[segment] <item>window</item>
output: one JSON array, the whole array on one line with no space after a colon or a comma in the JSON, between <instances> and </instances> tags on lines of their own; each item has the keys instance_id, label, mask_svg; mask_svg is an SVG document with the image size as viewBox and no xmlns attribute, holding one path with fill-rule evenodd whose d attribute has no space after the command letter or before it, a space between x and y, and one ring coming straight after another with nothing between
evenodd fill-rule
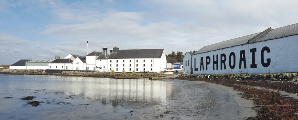
<instances>
[{"instance_id":1,"label":"window","mask_svg":"<svg viewBox=\"0 0 298 120\"><path fill-rule=\"evenodd\" d=\"M57 66L56 67L57 69Z\"/></svg>"},{"instance_id":2,"label":"window","mask_svg":"<svg viewBox=\"0 0 298 120\"><path fill-rule=\"evenodd\" d=\"M152 67L151 70L152 72Z\"/></svg>"},{"instance_id":3,"label":"window","mask_svg":"<svg viewBox=\"0 0 298 120\"><path fill-rule=\"evenodd\" d=\"M145 67L143 70L145 71Z\"/></svg>"},{"instance_id":4,"label":"window","mask_svg":"<svg viewBox=\"0 0 298 120\"><path fill-rule=\"evenodd\" d=\"M123 68L125 66L123 63Z\"/></svg>"},{"instance_id":5,"label":"window","mask_svg":"<svg viewBox=\"0 0 298 120\"><path fill-rule=\"evenodd\" d=\"M188 67L189 65L189 59L188 61Z\"/></svg>"},{"instance_id":6,"label":"window","mask_svg":"<svg viewBox=\"0 0 298 120\"><path fill-rule=\"evenodd\" d=\"M88 70L89 70L89 67L85 68Z\"/></svg>"},{"instance_id":7,"label":"window","mask_svg":"<svg viewBox=\"0 0 298 120\"><path fill-rule=\"evenodd\" d=\"M145 63L145 60L144 61Z\"/></svg>"},{"instance_id":8,"label":"window","mask_svg":"<svg viewBox=\"0 0 298 120\"><path fill-rule=\"evenodd\" d=\"M153 60L150 61L153 62Z\"/></svg>"},{"instance_id":9,"label":"window","mask_svg":"<svg viewBox=\"0 0 298 120\"><path fill-rule=\"evenodd\" d=\"M118 71L118 68L116 68L116 71Z\"/></svg>"},{"instance_id":10,"label":"window","mask_svg":"<svg viewBox=\"0 0 298 120\"><path fill-rule=\"evenodd\" d=\"M106 66L102 67L105 68L105 67Z\"/></svg>"},{"instance_id":11,"label":"window","mask_svg":"<svg viewBox=\"0 0 298 120\"><path fill-rule=\"evenodd\" d=\"M136 64L136 67L138 67L138 64Z\"/></svg>"},{"instance_id":12,"label":"window","mask_svg":"<svg viewBox=\"0 0 298 120\"><path fill-rule=\"evenodd\" d=\"M143 67L145 67L145 64L143 64Z\"/></svg>"},{"instance_id":13,"label":"window","mask_svg":"<svg viewBox=\"0 0 298 120\"><path fill-rule=\"evenodd\" d=\"M62 67L63 69L63 66Z\"/></svg>"},{"instance_id":14,"label":"window","mask_svg":"<svg viewBox=\"0 0 298 120\"><path fill-rule=\"evenodd\" d=\"M123 69L124 71L124 68Z\"/></svg>"},{"instance_id":15,"label":"window","mask_svg":"<svg viewBox=\"0 0 298 120\"><path fill-rule=\"evenodd\" d=\"M131 67L131 63L130 66L128 67Z\"/></svg>"},{"instance_id":16,"label":"window","mask_svg":"<svg viewBox=\"0 0 298 120\"><path fill-rule=\"evenodd\" d=\"M112 60L109 61L112 62Z\"/></svg>"},{"instance_id":17,"label":"window","mask_svg":"<svg viewBox=\"0 0 298 120\"><path fill-rule=\"evenodd\" d=\"M50 67L51 69L51 66Z\"/></svg>"},{"instance_id":18,"label":"window","mask_svg":"<svg viewBox=\"0 0 298 120\"><path fill-rule=\"evenodd\" d=\"M115 61L118 63L118 60Z\"/></svg>"},{"instance_id":19,"label":"window","mask_svg":"<svg viewBox=\"0 0 298 120\"><path fill-rule=\"evenodd\" d=\"M138 62L138 60L135 61Z\"/></svg>"},{"instance_id":20,"label":"window","mask_svg":"<svg viewBox=\"0 0 298 120\"><path fill-rule=\"evenodd\" d=\"M112 64L110 64L110 67L112 67Z\"/></svg>"},{"instance_id":21,"label":"window","mask_svg":"<svg viewBox=\"0 0 298 120\"><path fill-rule=\"evenodd\" d=\"M122 61L125 62L125 60Z\"/></svg>"},{"instance_id":22,"label":"window","mask_svg":"<svg viewBox=\"0 0 298 120\"><path fill-rule=\"evenodd\" d=\"M131 71L131 68L129 68L129 71Z\"/></svg>"},{"instance_id":23,"label":"window","mask_svg":"<svg viewBox=\"0 0 298 120\"><path fill-rule=\"evenodd\" d=\"M130 61L131 63L131 60Z\"/></svg>"},{"instance_id":24,"label":"window","mask_svg":"<svg viewBox=\"0 0 298 120\"><path fill-rule=\"evenodd\" d=\"M151 63L151 68L153 66Z\"/></svg>"},{"instance_id":25,"label":"window","mask_svg":"<svg viewBox=\"0 0 298 120\"><path fill-rule=\"evenodd\" d=\"M68 69L68 66L66 66L66 69Z\"/></svg>"},{"instance_id":26,"label":"window","mask_svg":"<svg viewBox=\"0 0 298 120\"><path fill-rule=\"evenodd\" d=\"M116 64L116 67L118 67L118 64Z\"/></svg>"},{"instance_id":27,"label":"window","mask_svg":"<svg viewBox=\"0 0 298 120\"><path fill-rule=\"evenodd\" d=\"M112 70L110 67L110 72Z\"/></svg>"},{"instance_id":28,"label":"window","mask_svg":"<svg viewBox=\"0 0 298 120\"><path fill-rule=\"evenodd\" d=\"M79 64L79 62L75 63L78 64Z\"/></svg>"},{"instance_id":29,"label":"window","mask_svg":"<svg viewBox=\"0 0 298 120\"><path fill-rule=\"evenodd\" d=\"M138 71L138 68L136 68L136 71Z\"/></svg>"},{"instance_id":30,"label":"window","mask_svg":"<svg viewBox=\"0 0 298 120\"><path fill-rule=\"evenodd\" d=\"M185 66L187 66L187 61L185 61Z\"/></svg>"}]
</instances>

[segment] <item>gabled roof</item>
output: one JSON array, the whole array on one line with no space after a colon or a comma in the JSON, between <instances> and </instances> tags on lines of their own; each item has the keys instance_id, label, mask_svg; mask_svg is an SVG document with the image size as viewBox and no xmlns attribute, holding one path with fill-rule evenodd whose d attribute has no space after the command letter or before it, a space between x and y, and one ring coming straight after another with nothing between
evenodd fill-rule
<instances>
[{"instance_id":1,"label":"gabled roof","mask_svg":"<svg viewBox=\"0 0 298 120\"><path fill-rule=\"evenodd\" d=\"M74 58L79 57L79 55L71 54Z\"/></svg>"},{"instance_id":2,"label":"gabled roof","mask_svg":"<svg viewBox=\"0 0 298 120\"><path fill-rule=\"evenodd\" d=\"M11 65L12 66L25 66L27 64L25 63L31 60L29 59L22 59Z\"/></svg>"},{"instance_id":3,"label":"gabled roof","mask_svg":"<svg viewBox=\"0 0 298 120\"><path fill-rule=\"evenodd\" d=\"M70 59L57 59L52 62L50 63L70 63L74 62Z\"/></svg>"},{"instance_id":4,"label":"gabled roof","mask_svg":"<svg viewBox=\"0 0 298 120\"><path fill-rule=\"evenodd\" d=\"M116 53L111 54L109 58L110 59L118 59L135 58L160 58L164 50L165 49L132 49L130 50L120 50Z\"/></svg>"},{"instance_id":5,"label":"gabled roof","mask_svg":"<svg viewBox=\"0 0 298 120\"><path fill-rule=\"evenodd\" d=\"M82 56L78 57L83 63L86 63L86 57L85 56Z\"/></svg>"},{"instance_id":6,"label":"gabled roof","mask_svg":"<svg viewBox=\"0 0 298 120\"><path fill-rule=\"evenodd\" d=\"M100 56L98 55L102 54L102 52L98 52L94 51L87 55L88 56Z\"/></svg>"},{"instance_id":7,"label":"gabled roof","mask_svg":"<svg viewBox=\"0 0 298 120\"><path fill-rule=\"evenodd\" d=\"M298 23L297 23L295 24L294 24L278 28L274 29L269 28L265 30L262 32L256 33L249 35L233 39L217 43L206 46L205 46L202 48L197 52L194 54L199 54L203 53L217 50L231 47L252 43L264 41L276 39L290 36L297 35L298 35Z\"/></svg>"}]
</instances>

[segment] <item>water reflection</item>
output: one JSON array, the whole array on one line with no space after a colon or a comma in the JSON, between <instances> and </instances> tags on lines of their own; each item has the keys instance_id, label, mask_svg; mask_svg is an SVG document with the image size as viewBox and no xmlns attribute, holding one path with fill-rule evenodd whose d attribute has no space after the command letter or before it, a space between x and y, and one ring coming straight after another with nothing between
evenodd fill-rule
<instances>
[{"instance_id":1,"label":"water reflection","mask_svg":"<svg viewBox=\"0 0 298 120\"><path fill-rule=\"evenodd\" d=\"M167 98L172 94L172 82L157 81L153 81L144 79L120 79L98 78L92 78L72 77L65 77L65 81L72 81L65 84L68 84L64 86L64 90L65 94L70 95L84 95L85 99L92 100L101 100L103 105L107 104L111 104L114 106L118 104L118 102L134 102L155 103L164 104L167 102Z\"/></svg>"}]
</instances>

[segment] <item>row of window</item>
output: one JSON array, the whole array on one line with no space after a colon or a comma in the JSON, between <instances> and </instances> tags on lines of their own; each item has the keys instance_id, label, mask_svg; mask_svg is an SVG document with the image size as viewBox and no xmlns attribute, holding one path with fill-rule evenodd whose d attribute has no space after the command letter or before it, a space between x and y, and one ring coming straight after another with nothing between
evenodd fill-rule
<instances>
[{"instance_id":1,"label":"row of window","mask_svg":"<svg viewBox=\"0 0 298 120\"><path fill-rule=\"evenodd\" d=\"M136 68L136 72L140 71L138 70L140 69ZM117 67L116 69L117 73L119 70ZM131 67L130 69L129 67L129 71L132 71ZM144 69L143 67L143 71L146 71L145 67ZM112 70L110 67L110 72ZM153 70L151 67L151 72ZM124 71L124 68L123 69Z\"/></svg>"},{"instance_id":2,"label":"row of window","mask_svg":"<svg viewBox=\"0 0 298 120\"><path fill-rule=\"evenodd\" d=\"M147 65L143 64L143 68L144 67ZM110 67L112 67L112 64L110 64ZM118 67L118 64L116 64L116 67ZM123 64L123 67L125 67L125 64ZM129 64L129 67L131 67L131 64ZM136 67L138 67L138 64L136 64ZM151 66L152 67L153 67L152 63Z\"/></svg>"},{"instance_id":3,"label":"row of window","mask_svg":"<svg viewBox=\"0 0 298 120\"><path fill-rule=\"evenodd\" d=\"M55 66L55 68L58 68L58 66ZM68 66L66 66L66 69L68 69ZM52 68L52 66L49 67ZM63 66L62 67L63 69Z\"/></svg>"},{"instance_id":4,"label":"row of window","mask_svg":"<svg viewBox=\"0 0 298 120\"><path fill-rule=\"evenodd\" d=\"M143 62L146 62L146 60L143 60ZM118 60L115 61L118 63ZM112 60L109 61L112 62ZM122 61L125 62L125 60ZM131 62L131 60L128 61ZM135 61L138 62L138 60ZM153 62L153 60L150 61Z\"/></svg>"}]
</instances>

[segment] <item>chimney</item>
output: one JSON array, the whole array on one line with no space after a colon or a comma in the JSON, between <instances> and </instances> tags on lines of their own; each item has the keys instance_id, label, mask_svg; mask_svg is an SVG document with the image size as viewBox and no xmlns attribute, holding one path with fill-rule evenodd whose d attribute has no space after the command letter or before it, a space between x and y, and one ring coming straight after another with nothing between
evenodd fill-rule
<instances>
[{"instance_id":1,"label":"chimney","mask_svg":"<svg viewBox=\"0 0 298 120\"><path fill-rule=\"evenodd\" d=\"M88 40L87 43L87 54L85 55L88 55Z\"/></svg>"},{"instance_id":2,"label":"chimney","mask_svg":"<svg viewBox=\"0 0 298 120\"><path fill-rule=\"evenodd\" d=\"M110 54L112 54L113 50L114 49L110 49Z\"/></svg>"},{"instance_id":3,"label":"chimney","mask_svg":"<svg viewBox=\"0 0 298 120\"><path fill-rule=\"evenodd\" d=\"M55 56L55 59L60 59L60 56Z\"/></svg>"},{"instance_id":4,"label":"chimney","mask_svg":"<svg viewBox=\"0 0 298 120\"><path fill-rule=\"evenodd\" d=\"M113 49L113 52L117 53L119 50L119 48L115 46Z\"/></svg>"},{"instance_id":5,"label":"chimney","mask_svg":"<svg viewBox=\"0 0 298 120\"><path fill-rule=\"evenodd\" d=\"M107 55L107 48L105 47L103 49L103 53L105 54L105 58Z\"/></svg>"}]
</instances>

